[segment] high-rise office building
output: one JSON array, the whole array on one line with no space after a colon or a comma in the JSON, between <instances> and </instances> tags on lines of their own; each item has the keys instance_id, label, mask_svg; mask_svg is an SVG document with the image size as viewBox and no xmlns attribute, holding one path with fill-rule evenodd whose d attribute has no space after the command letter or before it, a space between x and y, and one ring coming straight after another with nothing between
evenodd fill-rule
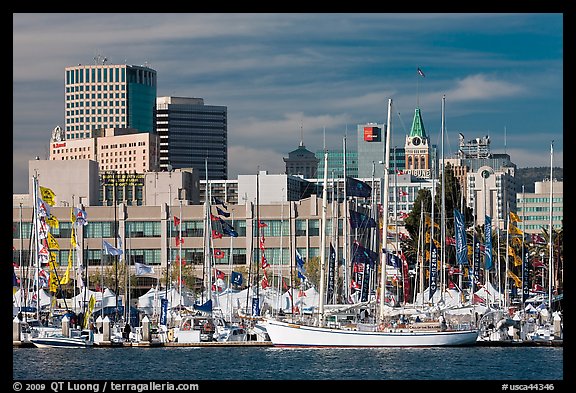
<instances>
[{"instance_id":1,"label":"high-rise office building","mask_svg":"<svg viewBox=\"0 0 576 393\"><path fill-rule=\"evenodd\" d=\"M106 64L106 58L97 57L94 65L80 65L65 67L65 124L64 131L66 140L89 138L95 129L116 128L131 128L136 129L140 132L155 132L154 110L156 102L157 86L157 78L156 71L146 66L141 66L121 64Z\"/></svg>"},{"instance_id":2,"label":"high-rise office building","mask_svg":"<svg viewBox=\"0 0 576 393\"><path fill-rule=\"evenodd\" d=\"M227 180L228 161L227 138L227 106L205 105L203 98L173 97L157 97L156 108L156 127L160 140L160 168L164 170L192 168L198 171L200 181L206 179L206 166L208 167L208 180Z\"/></svg>"}]
</instances>

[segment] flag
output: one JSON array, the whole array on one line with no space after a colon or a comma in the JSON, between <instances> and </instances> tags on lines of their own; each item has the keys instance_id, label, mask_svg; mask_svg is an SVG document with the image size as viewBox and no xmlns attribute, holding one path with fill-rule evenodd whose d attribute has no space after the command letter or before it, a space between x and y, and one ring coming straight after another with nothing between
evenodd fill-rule
<instances>
[{"instance_id":1,"label":"flag","mask_svg":"<svg viewBox=\"0 0 576 393\"><path fill-rule=\"evenodd\" d=\"M174 216L174 224L175 226L179 226L181 221L180 220L177 216Z\"/></svg>"},{"instance_id":2,"label":"flag","mask_svg":"<svg viewBox=\"0 0 576 393\"><path fill-rule=\"evenodd\" d=\"M258 226L259 228L263 228L269 226L266 223L262 222L259 220L258 222Z\"/></svg>"},{"instance_id":3,"label":"flag","mask_svg":"<svg viewBox=\"0 0 576 393\"><path fill-rule=\"evenodd\" d=\"M417 68L417 72L421 77L425 77L425 75L421 69L420 67Z\"/></svg>"},{"instance_id":4,"label":"flag","mask_svg":"<svg viewBox=\"0 0 576 393\"><path fill-rule=\"evenodd\" d=\"M47 240L48 248L51 249L60 249L58 242L56 240L53 235L49 232L47 234Z\"/></svg>"},{"instance_id":5,"label":"flag","mask_svg":"<svg viewBox=\"0 0 576 393\"><path fill-rule=\"evenodd\" d=\"M403 190L399 190L399 196L401 197L408 196L408 193Z\"/></svg>"},{"instance_id":6,"label":"flag","mask_svg":"<svg viewBox=\"0 0 576 393\"><path fill-rule=\"evenodd\" d=\"M400 269L401 267L401 262L400 258L396 255L391 253L392 252L388 252L386 253L387 257L387 261L386 264L395 268Z\"/></svg>"},{"instance_id":7,"label":"flag","mask_svg":"<svg viewBox=\"0 0 576 393\"><path fill-rule=\"evenodd\" d=\"M231 237L238 237L238 234L231 225L221 220L222 226L222 232L227 235Z\"/></svg>"},{"instance_id":8,"label":"flag","mask_svg":"<svg viewBox=\"0 0 576 393\"><path fill-rule=\"evenodd\" d=\"M230 279L232 284L239 286L241 286L243 281L243 277L241 273L233 271L232 270Z\"/></svg>"},{"instance_id":9,"label":"flag","mask_svg":"<svg viewBox=\"0 0 576 393\"><path fill-rule=\"evenodd\" d=\"M364 264L369 263L373 268L376 262L379 258L377 253L369 249L362 246L355 241L352 246L352 262Z\"/></svg>"},{"instance_id":10,"label":"flag","mask_svg":"<svg viewBox=\"0 0 576 393\"><path fill-rule=\"evenodd\" d=\"M374 219L364 214L357 212L353 210L349 210L349 217L350 225L352 229L358 228L363 229L372 228L376 228L377 224Z\"/></svg>"},{"instance_id":11,"label":"flag","mask_svg":"<svg viewBox=\"0 0 576 393\"><path fill-rule=\"evenodd\" d=\"M135 273L137 276L149 274L154 274L154 267L152 266L141 263L136 262L134 263L135 267Z\"/></svg>"},{"instance_id":12,"label":"flag","mask_svg":"<svg viewBox=\"0 0 576 393\"><path fill-rule=\"evenodd\" d=\"M531 241L536 244L546 244L546 242L545 238L544 238L538 234L531 234Z\"/></svg>"},{"instance_id":13,"label":"flag","mask_svg":"<svg viewBox=\"0 0 576 393\"><path fill-rule=\"evenodd\" d=\"M214 257L218 259L220 259L224 258L225 254L224 251L223 251L219 249L214 249Z\"/></svg>"},{"instance_id":14,"label":"flag","mask_svg":"<svg viewBox=\"0 0 576 393\"><path fill-rule=\"evenodd\" d=\"M492 221L490 216L485 215L485 229L484 227L485 233L485 269L488 270L492 269L493 265L492 258L492 232L491 223Z\"/></svg>"},{"instance_id":15,"label":"flag","mask_svg":"<svg viewBox=\"0 0 576 393\"><path fill-rule=\"evenodd\" d=\"M229 217L230 215L230 213L226 212L221 209L217 207L216 207L218 214L225 217Z\"/></svg>"},{"instance_id":16,"label":"flag","mask_svg":"<svg viewBox=\"0 0 576 393\"><path fill-rule=\"evenodd\" d=\"M55 195L53 191L50 189L45 187L39 186L40 190L41 198L43 200L51 206L55 206L55 201L54 199Z\"/></svg>"},{"instance_id":17,"label":"flag","mask_svg":"<svg viewBox=\"0 0 576 393\"><path fill-rule=\"evenodd\" d=\"M215 277L218 279L224 279L225 277L225 273L218 269L215 269Z\"/></svg>"},{"instance_id":18,"label":"flag","mask_svg":"<svg viewBox=\"0 0 576 393\"><path fill-rule=\"evenodd\" d=\"M223 235L217 231L216 230L212 230L212 237L215 239L219 239L223 237Z\"/></svg>"},{"instance_id":19,"label":"flag","mask_svg":"<svg viewBox=\"0 0 576 393\"><path fill-rule=\"evenodd\" d=\"M401 212L400 214L400 218L403 219L405 219L409 217L409 215L405 212Z\"/></svg>"},{"instance_id":20,"label":"flag","mask_svg":"<svg viewBox=\"0 0 576 393\"><path fill-rule=\"evenodd\" d=\"M508 232L509 230L509 233L514 235L515 234L520 235L524 233L520 230L520 229L513 225L509 225Z\"/></svg>"},{"instance_id":21,"label":"flag","mask_svg":"<svg viewBox=\"0 0 576 393\"><path fill-rule=\"evenodd\" d=\"M59 222L57 218L53 215L48 216L50 217L45 217L45 220L48 225L52 228L59 228Z\"/></svg>"},{"instance_id":22,"label":"flag","mask_svg":"<svg viewBox=\"0 0 576 393\"><path fill-rule=\"evenodd\" d=\"M40 198L37 198L37 216L40 217L48 217L51 215L50 212L50 205L46 202Z\"/></svg>"},{"instance_id":23,"label":"flag","mask_svg":"<svg viewBox=\"0 0 576 393\"><path fill-rule=\"evenodd\" d=\"M95 307L96 301L95 297L92 293L91 295L88 304L87 312L86 312L84 320L84 329L88 328L89 324L90 318Z\"/></svg>"},{"instance_id":24,"label":"flag","mask_svg":"<svg viewBox=\"0 0 576 393\"><path fill-rule=\"evenodd\" d=\"M266 275L264 275L261 281L261 285L262 289L265 289L270 286Z\"/></svg>"},{"instance_id":25,"label":"flag","mask_svg":"<svg viewBox=\"0 0 576 393\"><path fill-rule=\"evenodd\" d=\"M60 284L62 285L65 285L69 283L70 279L70 272L72 268L72 252L69 252L68 261L68 265L64 275L60 280Z\"/></svg>"},{"instance_id":26,"label":"flag","mask_svg":"<svg viewBox=\"0 0 576 393\"><path fill-rule=\"evenodd\" d=\"M284 277L282 277L282 287L284 291L287 291L289 288L285 281Z\"/></svg>"},{"instance_id":27,"label":"flag","mask_svg":"<svg viewBox=\"0 0 576 393\"><path fill-rule=\"evenodd\" d=\"M116 248L113 246L108 242L104 240L103 241L103 246L104 250L103 250L105 255L122 255L123 251L120 249Z\"/></svg>"},{"instance_id":28,"label":"flag","mask_svg":"<svg viewBox=\"0 0 576 393\"><path fill-rule=\"evenodd\" d=\"M70 241L71 248L77 248L78 245L76 239L75 231L73 225L72 227Z\"/></svg>"},{"instance_id":29,"label":"flag","mask_svg":"<svg viewBox=\"0 0 576 393\"><path fill-rule=\"evenodd\" d=\"M431 226L432 224L432 222L430 216L426 216L425 219L425 223L427 226ZM434 222L434 226L435 228L440 229L440 225L438 223Z\"/></svg>"},{"instance_id":30,"label":"flag","mask_svg":"<svg viewBox=\"0 0 576 393\"><path fill-rule=\"evenodd\" d=\"M269 263L268 263L266 258L264 254L262 254L261 259L261 261L262 269L266 269L266 268L270 267Z\"/></svg>"},{"instance_id":31,"label":"flag","mask_svg":"<svg viewBox=\"0 0 576 393\"><path fill-rule=\"evenodd\" d=\"M352 177L346 176L346 192L348 196L367 197L371 195L372 190L370 186L366 183Z\"/></svg>"},{"instance_id":32,"label":"flag","mask_svg":"<svg viewBox=\"0 0 576 393\"><path fill-rule=\"evenodd\" d=\"M518 217L518 215L513 212L510 212L510 217L511 221L519 222L523 221Z\"/></svg>"},{"instance_id":33,"label":"flag","mask_svg":"<svg viewBox=\"0 0 576 393\"><path fill-rule=\"evenodd\" d=\"M307 279L304 269L304 261L302 257L298 251L296 249L296 260L297 264L296 269L297 267L297 272L298 278L305 280Z\"/></svg>"},{"instance_id":34,"label":"flag","mask_svg":"<svg viewBox=\"0 0 576 393\"><path fill-rule=\"evenodd\" d=\"M459 265L468 265L467 252L466 236L464 218L463 214L458 209L454 209L455 235L455 241L457 261Z\"/></svg>"},{"instance_id":35,"label":"flag","mask_svg":"<svg viewBox=\"0 0 576 393\"><path fill-rule=\"evenodd\" d=\"M87 219L87 215L85 210L78 208L74 208L74 220L71 222L75 222L78 225L86 225L88 224Z\"/></svg>"},{"instance_id":36,"label":"flag","mask_svg":"<svg viewBox=\"0 0 576 393\"><path fill-rule=\"evenodd\" d=\"M430 267L429 291L429 299L432 299L434 294L436 291L438 284L437 285L438 267L438 252L436 247L434 243L431 244Z\"/></svg>"},{"instance_id":37,"label":"flag","mask_svg":"<svg viewBox=\"0 0 576 393\"><path fill-rule=\"evenodd\" d=\"M179 237L180 236L176 236L175 238L175 242L176 246L177 246L184 243L184 239Z\"/></svg>"},{"instance_id":38,"label":"flag","mask_svg":"<svg viewBox=\"0 0 576 393\"><path fill-rule=\"evenodd\" d=\"M515 284L517 288L520 288L522 286L522 282L520 278L512 272L513 271L508 270L507 275L513 279Z\"/></svg>"},{"instance_id":39,"label":"flag","mask_svg":"<svg viewBox=\"0 0 576 393\"><path fill-rule=\"evenodd\" d=\"M224 209L227 209L227 207L224 203L224 202L219 199L215 197L213 197L214 204L218 204L224 207Z\"/></svg>"}]
</instances>

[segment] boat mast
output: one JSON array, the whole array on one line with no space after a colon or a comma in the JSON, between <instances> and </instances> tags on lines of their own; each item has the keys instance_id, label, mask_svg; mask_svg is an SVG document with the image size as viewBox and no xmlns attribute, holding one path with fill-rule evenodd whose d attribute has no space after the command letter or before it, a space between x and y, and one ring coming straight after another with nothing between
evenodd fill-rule
<instances>
[{"instance_id":1,"label":"boat mast","mask_svg":"<svg viewBox=\"0 0 576 393\"><path fill-rule=\"evenodd\" d=\"M446 254L445 250L446 226L446 221L445 190L446 176L444 160L444 141L445 119L445 95L442 96L442 109L441 132L441 240L441 267L440 265L441 273L441 284L440 299L443 300L445 288L445 262Z\"/></svg>"},{"instance_id":2,"label":"boat mast","mask_svg":"<svg viewBox=\"0 0 576 393\"><path fill-rule=\"evenodd\" d=\"M326 259L326 222L327 200L327 184L328 162L328 153L325 148L324 157L324 175L323 180L322 203L321 237L321 249L320 272L320 280L319 303L319 321L318 319L319 326L324 326L325 281Z\"/></svg>"},{"instance_id":3,"label":"boat mast","mask_svg":"<svg viewBox=\"0 0 576 393\"><path fill-rule=\"evenodd\" d=\"M349 258L348 235L348 210L347 189L346 182L347 184L346 161L346 134L343 139L343 203L344 211L343 234L343 257L344 261L343 268L343 292L344 302L347 303L350 295L349 292L349 281L348 276Z\"/></svg>"},{"instance_id":4,"label":"boat mast","mask_svg":"<svg viewBox=\"0 0 576 393\"><path fill-rule=\"evenodd\" d=\"M383 322L384 316L384 307L386 294L387 272L386 274L387 251L387 237L388 215L388 208L389 200L388 202L389 172L391 130L391 121L392 99L389 97L388 104L388 109L386 135L384 158L384 176L383 199L382 203L383 207L382 244L381 278L380 289L381 292L380 297L380 308L379 316L380 322Z\"/></svg>"},{"instance_id":5,"label":"boat mast","mask_svg":"<svg viewBox=\"0 0 576 393\"><path fill-rule=\"evenodd\" d=\"M553 176L553 145L554 141L552 141L550 147L550 191L549 212L550 210L549 219L549 251L548 292L548 303L549 311L552 312L552 308L553 280L554 273L553 256Z\"/></svg>"},{"instance_id":6,"label":"boat mast","mask_svg":"<svg viewBox=\"0 0 576 393\"><path fill-rule=\"evenodd\" d=\"M40 276L39 249L39 242L40 242L38 234L39 233L38 224L38 211L37 188L37 173L35 173L33 177L33 186L32 190L33 196L33 226L34 230L33 234L34 236L33 243L34 247L33 247L35 263L36 289L36 319L40 322L40 284L39 280Z\"/></svg>"}]
</instances>

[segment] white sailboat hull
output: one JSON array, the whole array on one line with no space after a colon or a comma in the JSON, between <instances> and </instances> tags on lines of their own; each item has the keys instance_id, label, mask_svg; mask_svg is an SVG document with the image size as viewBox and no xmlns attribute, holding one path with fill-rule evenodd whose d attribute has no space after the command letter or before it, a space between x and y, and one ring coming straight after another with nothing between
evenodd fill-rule
<instances>
[{"instance_id":1,"label":"white sailboat hull","mask_svg":"<svg viewBox=\"0 0 576 393\"><path fill-rule=\"evenodd\" d=\"M30 340L36 347L41 348L83 348L92 346L94 344L92 342L82 337L37 337Z\"/></svg>"},{"instance_id":2,"label":"white sailboat hull","mask_svg":"<svg viewBox=\"0 0 576 393\"><path fill-rule=\"evenodd\" d=\"M362 331L300 325L273 320L268 320L264 325L269 336L274 346L291 347L425 347L448 346L461 346L474 345L478 337L478 330L462 330L452 331L430 330L412 330L408 328L396 329L388 329L384 331Z\"/></svg>"}]
</instances>

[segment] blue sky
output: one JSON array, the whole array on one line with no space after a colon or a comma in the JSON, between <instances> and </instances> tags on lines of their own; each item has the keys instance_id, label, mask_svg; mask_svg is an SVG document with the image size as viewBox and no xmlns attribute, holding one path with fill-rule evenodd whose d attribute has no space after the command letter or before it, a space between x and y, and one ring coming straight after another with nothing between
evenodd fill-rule
<instances>
[{"instance_id":1,"label":"blue sky","mask_svg":"<svg viewBox=\"0 0 576 393\"><path fill-rule=\"evenodd\" d=\"M37 156L47 160L50 134L56 125L64 126L64 67L79 64L92 64L96 55L106 56L109 63L147 64L158 72L157 96L202 97L206 105L220 105L228 107L229 178L236 179L238 174L255 174L258 169L281 174L285 168L282 158L298 147L302 128L305 147L314 152L323 148L340 149L344 135L348 135L348 149L355 148L356 126L367 122L386 123L388 98L393 99L392 144L402 148L417 104L421 110L426 131L433 144L440 144L442 95L446 95L444 152L448 158L458 150L458 133L464 134L466 140L490 135L492 153L508 153L519 168L550 165L550 143L554 141L553 165L563 168L563 15L559 13L421 13L328 13L102 14L14 13L13 18L13 193L28 193L28 161ZM417 74L418 66L426 73L424 78Z\"/></svg>"}]
</instances>

